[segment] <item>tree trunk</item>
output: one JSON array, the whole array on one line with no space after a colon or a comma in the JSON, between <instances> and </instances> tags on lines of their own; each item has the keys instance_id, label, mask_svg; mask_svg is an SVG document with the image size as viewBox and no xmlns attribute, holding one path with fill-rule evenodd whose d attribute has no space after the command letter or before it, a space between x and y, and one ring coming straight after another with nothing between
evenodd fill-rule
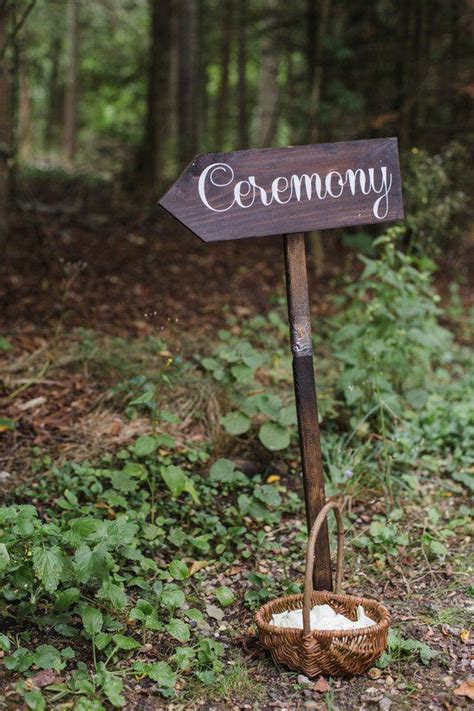
<instances>
[{"instance_id":1,"label":"tree trunk","mask_svg":"<svg viewBox=\"0 0 474 711\"><path fill-rule=\"evenodd\" d=\"M219 87L217 96L215 130L215 145L218 150L222 149L226 136L227 120L229 116L229 79L233 34L233 17L234 5L233 0L221 0L220 7L222 15L221 20L221 31L220 70L221 68Z\"/></svg>"},{"instance_id":2,"label":"tree trunk","mask_svg":"<svg viewBox=\"0 0 474 711\"><path fill-rule=\"evenodd\" d=\"M172 0L150 0L151 27L147 117L145 143L144 168L147 179L154 192L158 192L161 186L165 161L165 152L167 147L171 122L172 99L171 92L171 61L172 39L173 7Z\"/></svg>"},{"instance_id":3,"label":"tree trunk","mask_svg":"<svg viewBox=\"0 0 474 711\"><path fill-rule=\"evenodd\" d=\"M79 69L80 59L79 55L80 39L79 14L79 0L68 0L68 39L69 43L66 88L64 114L64 153L66 161L69 165L73 165L75 160L77 148L78 110L79 96Z\"/></svg>"},{"instance_id":4,"label":"tree trunk","mask_svg":"<svg viewBox=\"0 0 474 711\"><path fill-rule=\"evenodd\" d=\"M260 75L258 99L258 122L257 143L258 147L269 146L272 142L275 133L277 121L276 111L278 100L278 80L279 56L276 44L274 24L275 20L275 12L277 8L277 0L265 0L265 17L261 45Z\"/></svg>"},{"instance_id":5,"label":"tree trunk","mask_svg":"<svg viewBox=\"0 0 474 711\"><path fill-rule=\"evenodd\" d=\"M11 93L11 69L9 55L9 48L7 48L9 17L10 10L9 3L0 2L0 48L3 54L0 58L0 245L5 243L8 233L8 213L10 198L10 162L12 154L12 116Z\"/></svg>"},{"instance_id":6,"label":"tree trunk","mask_svg":"<svg viewBox=\"0 0 474 711\"><path fill-rule=\"evenodd\" d=\"M308 75L310 82L310 98L308 115L309 121L309 143L315 143L319 140L320 130L318 119L318 115L321 97L323 74L323 46L328 27L330 4L330 0L322 0L319 4L319 13L316 12L314 0L308 0L308 17L313 26L313 31L308 39L307 57ZM325 257L321 231L312 231L309 235L314 271L317 276L321 275L324 270Z\"/></svg>"},{"instance_id":7,"label":"tree trunk","mask_svg":"<svg viewBox=\"0 0 474 711\"><path fill-rule=\"evenodd\" d=\"M247 67L247 42L246 31L248 19L248 0L238 0L238 39L237 56L238 78L237 92L238 98L238 120L237 143L239 149L244 149L249 147L248 106L246 69Z\"/></svg>"},{"instance_id":8,"label":"tree trunk","mask_svg":"<svg viewBox=\"0 0 474 711\"><path fill-rule=\"evenodd\" d=\"M324 39L327 33L330 7L330 0L322 0L318 3L320 12L316 15L313 8L314 0L308 0L310 17L315 19L317 23L314 39L308 43L308 75L310 79L309 128L309 140L313 143L317 142L319 138L319 133L318 114L321 97L322 82L323 76L323 53Z\"/></svg>"},{"instance_id":9,"label":"tree trunk","mask_svg":"<svg viewBox=\"0 0 474 711\"><path fill-rule=\"evenodd\" d=\"M199 69L197 36L198 32L198 13L197 0L179 0L179 52L178 85L179 89L178 104L179 145L178 152L180 164L183 166L190 161L197 152L198 144L198 78L197 74Z\"/></svg>"},{"instance_id":10,"label":"tree trunk","mask_svg":"<svg viewBox=\"0 0 474 711\"><path fill-rule=\"evenodd\" d=\"M32 132L31 109L31 97L26 69L23 63L20 66L19 85L19 89L18 142L18 152L19 156L27 157L31 157L31 136Z\"/></svg>"},{"instance_id":11,"label":"tree trunk","mask_svg":"<svg viewBox=\"0 0 474 711\"><path fill-rule=\"evenodd\" d=\"M57 137L58 132L57 130L61 104L60 93L59 78L60 58L62 46L60 35L52 36L50 48L50 70L48 78L47 93L46 122L44 137L45 146L49 150L52 146L54 141Z\"/></svg>"}]
</instances>

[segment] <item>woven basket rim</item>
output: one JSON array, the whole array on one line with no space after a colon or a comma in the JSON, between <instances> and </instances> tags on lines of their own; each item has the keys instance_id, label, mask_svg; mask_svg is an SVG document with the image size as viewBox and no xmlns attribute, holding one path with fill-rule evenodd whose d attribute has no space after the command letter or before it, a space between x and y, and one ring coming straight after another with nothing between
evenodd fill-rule
<instances>
[{"instance_id":1,"label":"woven basket rim","mask_svg":"<svg viewBox=\"0 0 474 711\"><path fill-rule=\"evenodd\" d=\"M340 593L335 593L327 591L313 591L312 599L322 596L328 600L336 600L342 602L351 602L365 607L365 605L375 606L381 615L381 620L373 625L360 628L344 630L312 630L308 637L325 640L333 638L364 636L374 636L388 628L390 623L390 615L386 607L375 599ZM299 601L303 604L304 593L287 596L283 596L268 602L259 609L255 616L257 626L263 633L285 637L290 633L299 637L304 638L304 630L299 628L279 627L265 621L265 617L271 614L275 605L282 602L293 603Z\"/></svg>"}]
</instances>

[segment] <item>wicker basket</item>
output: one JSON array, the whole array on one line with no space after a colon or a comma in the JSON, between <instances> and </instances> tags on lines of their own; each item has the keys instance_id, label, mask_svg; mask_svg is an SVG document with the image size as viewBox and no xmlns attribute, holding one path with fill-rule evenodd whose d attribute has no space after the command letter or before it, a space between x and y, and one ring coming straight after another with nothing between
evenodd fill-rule
<instances>
[{"instance_id":1,"label":"wicker basket","mask_svg":"<svg viewBox=\"0 0 474 711\"><path fill-rule=\"evenodd\" d=\"M375 600L340 593L342 572L344 535L341 511L336 503L330 501L321 510L310 532L307 550L304 593L276 599L264 605L255 615L261 643L270 651L275 662L283 664L310 677L322 674L337 676L360 674L367 670L386 648L390 618L387 609ZM322 524L331 508L335 510L338 533L336 592L313 591L314 552L316 539ZM376 624L369 627L349 630L310 630L310 611L314 605L329 604L335 611L353 620L357 619L357 605L362 605L366 613ZM271 624L272 615L287 610L301 609L303 606L303 630L278 627Z\"/></svg>"}]
</instances>

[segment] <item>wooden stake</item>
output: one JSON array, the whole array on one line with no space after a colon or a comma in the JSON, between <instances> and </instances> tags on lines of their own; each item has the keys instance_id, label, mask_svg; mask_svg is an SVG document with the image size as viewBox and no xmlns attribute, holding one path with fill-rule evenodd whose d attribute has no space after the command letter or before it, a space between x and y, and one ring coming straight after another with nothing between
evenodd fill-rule
<instances>
[{"instance_id":1,"label":"wooden stake","mask_svg":"<svg viewBox=\"0 0 474 711\"><path fill-rule=\"evenodd\" d=\"M303 475L304 491L308 532L325 503L324 480L317 409L316 389L313 365L313 356L304 233L284 235L284 250L291 346L293 357L293 370ZM316 541L315 549L316 561L314 573L314 589L319 590L332 590L332 579L329 540L326 522L322 527Z\"/></svg>"}]
</instances>

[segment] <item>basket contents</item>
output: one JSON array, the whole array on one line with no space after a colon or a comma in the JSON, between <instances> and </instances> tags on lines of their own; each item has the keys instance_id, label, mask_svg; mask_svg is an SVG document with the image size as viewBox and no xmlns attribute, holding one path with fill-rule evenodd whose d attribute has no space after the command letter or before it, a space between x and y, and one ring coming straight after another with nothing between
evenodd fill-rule
<instances>
[{"instance_id":1,"label":"basket contents","mask_svg":"<svg viewBox=\"0 0 474 711\"><path fill-rule=\"evenodd\" d=\"M358 605L357 610L357 620L351 620L345 616L336 612L330 605L324 604L322 605L315 605L310 612L310 626L311 630L345 630L363 628L371 626L375 624L374 620L367 616L362 605ZM273 614L271 623L278 627L282 627L298 629L303 629L303 609L296 609Z\"/></svg>"}]
</instances>

